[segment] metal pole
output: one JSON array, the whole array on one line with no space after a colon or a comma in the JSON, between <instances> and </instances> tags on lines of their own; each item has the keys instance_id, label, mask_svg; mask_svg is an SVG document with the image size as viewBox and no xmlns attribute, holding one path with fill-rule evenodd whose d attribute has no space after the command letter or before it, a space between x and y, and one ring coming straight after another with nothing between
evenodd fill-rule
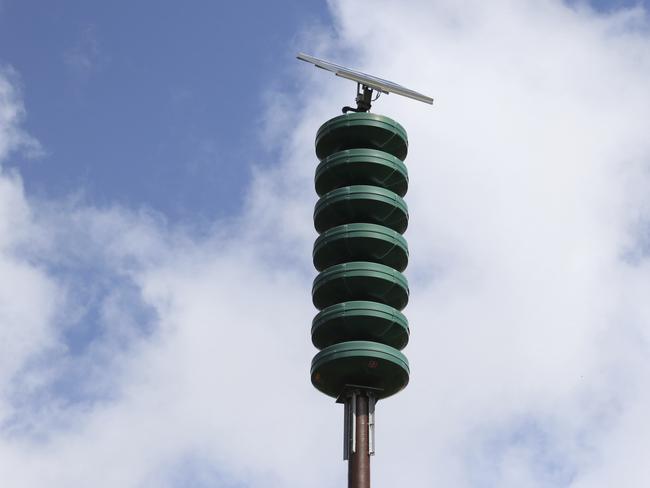
<instances>
[{"instance_id":1,"label":"metal pole","mask_svg":"<svg viewBox=\"0 0 650 488\"><path fill-rule=\"evenodd\" d=\"M354 451L351 455L348 464L348 488L370 488L370 469L369 436L369 405L368 398L365 392L356 395L356 422L354 427L356 430L356 443Z\"/></svg>"}]
</instances>

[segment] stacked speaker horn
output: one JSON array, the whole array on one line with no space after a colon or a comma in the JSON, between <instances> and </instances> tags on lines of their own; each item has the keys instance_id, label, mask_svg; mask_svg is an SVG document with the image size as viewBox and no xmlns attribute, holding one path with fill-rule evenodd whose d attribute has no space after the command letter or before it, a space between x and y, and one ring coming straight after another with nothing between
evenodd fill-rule
<instances>
[{"instance_id":1,"label":"stacked speaker horn","mask_svg":"<svg viewBox=\"0 0 650 488\"><path fill-rule=\"evenodd\" d=\"M409 367L407 359L400 351L406 346L409 336L408 321L400 311L408 304L409 290L407 281L402 273L408 264L408 247L403 235L408 225L408 210L403 198L407 191L408 176L404 161L408 147L407 134L402 126L390 118L373 113L361 112L337 116L319 127L315 142L316 154L320 161L315 173L315 187L319 198L314 211L314 224L319 236L315 242L313 252L313 264L319 272L313 283L312 294L313 303L319 311L312 323L312 342L320 351L313 359L311 367L311 381L318 391L339 399L349 387L369 391L377 399L385 398L403 389L409 381Z\"/></svg>"}]
</instances>

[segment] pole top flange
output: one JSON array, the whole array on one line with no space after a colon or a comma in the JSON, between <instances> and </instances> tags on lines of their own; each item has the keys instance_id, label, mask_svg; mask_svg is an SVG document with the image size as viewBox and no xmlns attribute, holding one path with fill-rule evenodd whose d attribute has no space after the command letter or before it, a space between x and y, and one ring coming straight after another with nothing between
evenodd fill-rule
<instances>
[{"instance_id":1,"label":"pole top flange","mask_svg":"<svg viewBox=\"0 0 650 488\"><path fill-rule=\"evenodd\" d=\"M349 397L353 394L357 394L363 392L371 395L377 398L378 394L384 390L380 388L358 385L350 384L346 384L343 389L341 393L337 398L336 403L344 404Z\"/></svg>"}]
</instances>

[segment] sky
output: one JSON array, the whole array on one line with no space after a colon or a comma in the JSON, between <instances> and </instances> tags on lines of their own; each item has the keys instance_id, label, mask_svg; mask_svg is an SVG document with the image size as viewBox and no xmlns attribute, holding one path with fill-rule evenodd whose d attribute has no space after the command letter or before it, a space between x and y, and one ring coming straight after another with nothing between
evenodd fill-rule
<instances>
[{"instance_id":1,"label":"sky","mask_svg":"<svg viewBox=\"0 0 650 488\"><path fill-rule=\"evenodd\" d=\"M5 164L19 168L30 193L49 198L60 198L79 191L91 202L106 206L118 202L132 206L147 205L175 220L190 220L198 213L208 219L221 218L238 211L244 200L240 188L245 186L252 164L268 164L265 148L257 136L262 126L264 98L274 85L285 83L301 31L328 21L326 5L315 1L286 0L279 9L273 2L239 1L226 8L218 2L198 1L188 5L176 2L125 2L120 6L98 2L71 1L43 8L42 2L3 0L0 13L0 60L17 71L27 113L24 128L44 146L47 158L27 161L17 156ZM222 158L229 164L214 165L213 160Z\"/></svg>"},{"instance_id":2,"label":"sky","mask_svg":"<svg viewBox=\"0 0 650 488\"><path fill-rule=\"evenodd\" d=\"M33 1L0 1L0 479L11 488L42 487L332 487L345 485L347 467L341 458L342 408L310 386L308 365L316 351L310 342L313 225L314 136L319 125L353 101L354 85L293 59L300 50L389 79L435 97L433 107L392 95L381 97L372 110L397 119L409 132L409 284L411 382L403 392L378 404L373 486L566 488L647 487L650 483L646 460L650 447L650 301L650 18L644 2L529 0L296 1L176 4L172 2L65 2L47 6Z\"/></svg>"}]
</instances>

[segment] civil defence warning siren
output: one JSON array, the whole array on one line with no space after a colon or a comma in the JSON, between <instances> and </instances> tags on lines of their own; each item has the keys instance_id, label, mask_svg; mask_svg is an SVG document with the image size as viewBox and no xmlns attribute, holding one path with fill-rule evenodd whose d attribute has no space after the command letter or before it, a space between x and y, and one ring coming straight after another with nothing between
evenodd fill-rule
<instances>
[{"instance_id":1,"label":"civil defence warning siren","mask_svg":"<svg viewBox=\"0 0 650 488\"><path fill-rule=\"evenodd\" d=\"M407 345L409 337L408 321L401 311L408 303L409 287L403 272L408 262L408 246L403 236L408 224L408 208L403 198L408 189L408 174L404 161L408 148L407 133L401 125L388 117L368 112L380 94L394 93L430 104L434 99L392 82L300 53L297 58L357 83L356 107L343 107L343 115L328 120L317 131L315 149L319 161L315 176L315 188L319 198L314 211L314 224L319 235L313 247L313 264L319 272L313 283L312 300L319 312L313 320L311 329L312 343L320 350L311 363L311 382L318 390L344 404L344 459L348 461L348 487L353 488L370 488L370 455L374 454L374 420L375 402L399 392L409 381L409 362L400 351Z\"/></svg>"}]
</instances>

